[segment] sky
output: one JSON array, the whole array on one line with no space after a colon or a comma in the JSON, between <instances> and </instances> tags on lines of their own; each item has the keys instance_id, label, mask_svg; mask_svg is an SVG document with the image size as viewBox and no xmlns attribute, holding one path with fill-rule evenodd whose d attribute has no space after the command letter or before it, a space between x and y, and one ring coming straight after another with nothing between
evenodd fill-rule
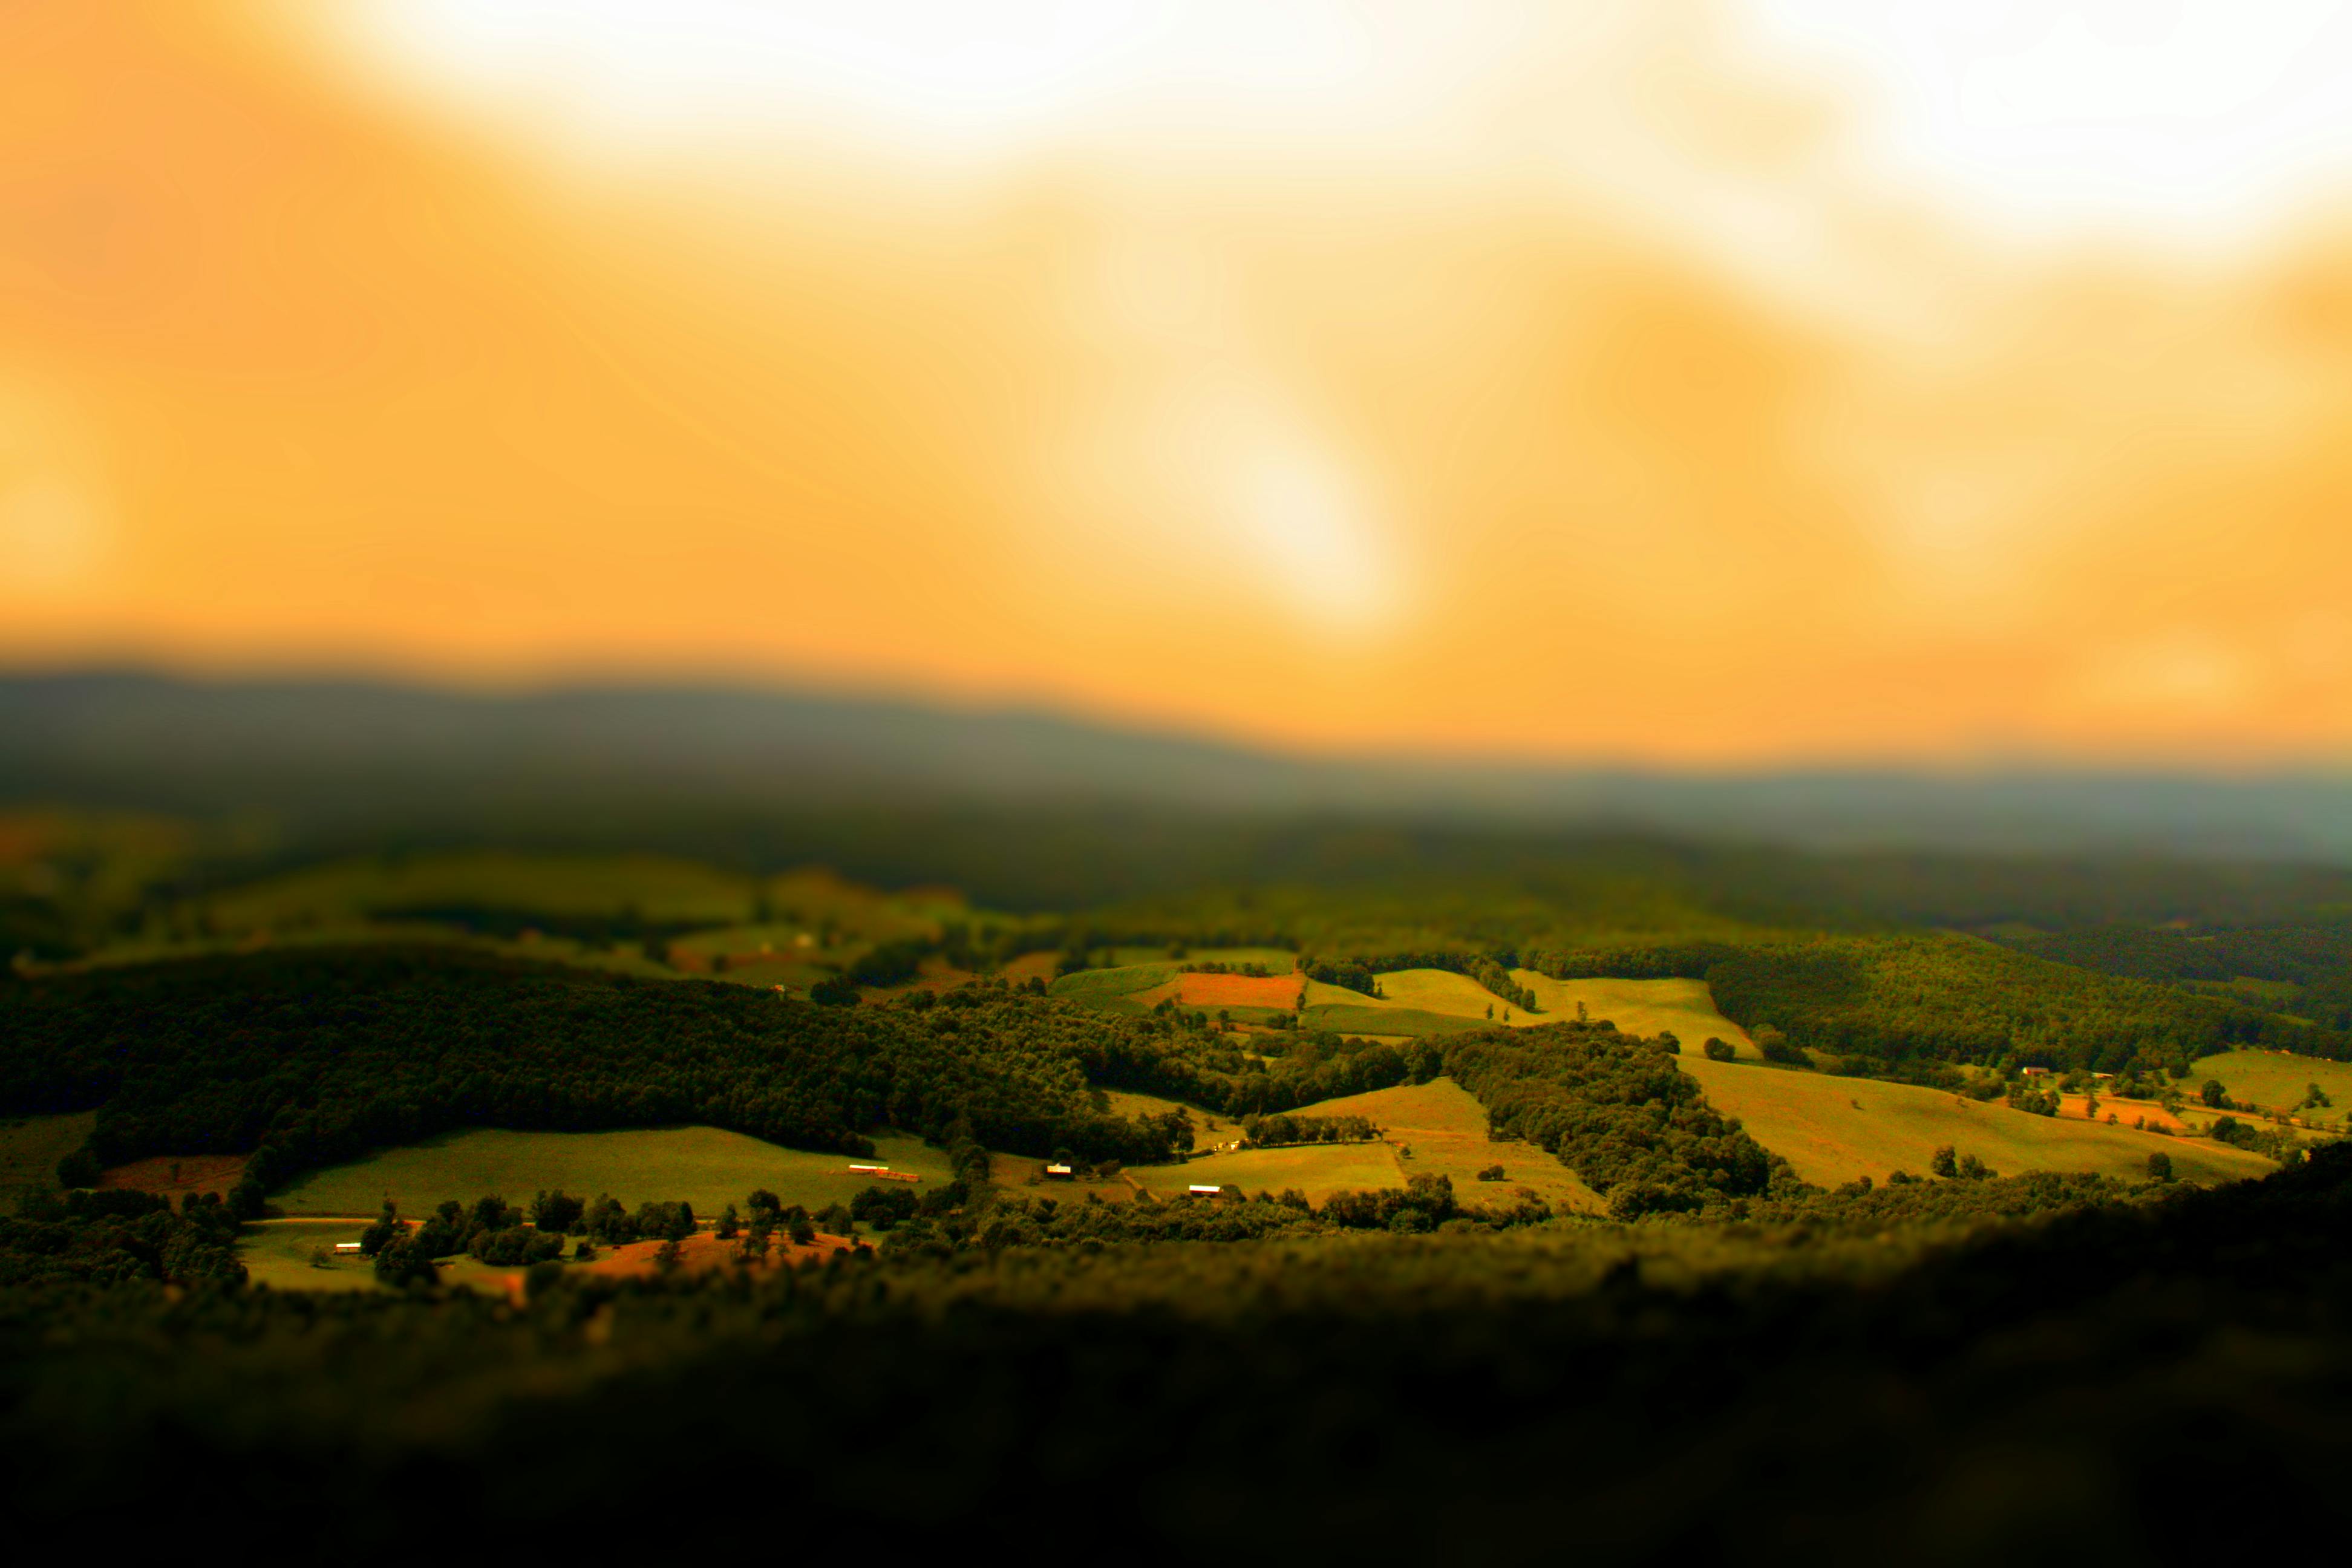
<instances>
[{"instance_id":1,"label":"sky","mask_svg":"<svg viewBox=\"0 0 2352 1568\"><path fill-rule=\"evenodd\" d=\"M1585 5L988 0L16 0L0 7L0 667L139 662L198 672L358 671L494 688L589 679L720 679L1048 708L1290 748L1711 767L2009 761L2250 769L2352 761L2352 5L2135 0L1596 0Z\"/></svg>"}]
</instances>

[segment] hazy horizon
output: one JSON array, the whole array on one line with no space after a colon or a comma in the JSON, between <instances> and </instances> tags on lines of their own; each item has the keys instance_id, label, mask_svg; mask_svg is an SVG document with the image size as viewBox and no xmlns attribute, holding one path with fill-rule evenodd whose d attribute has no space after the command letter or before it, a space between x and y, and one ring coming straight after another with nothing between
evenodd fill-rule
<instances>
[{"instance_id":1,"label":"hazy horizon","mask_svg":"<svg viewBox=\"0 0 2352 1568\"><path fill-rule=\"evenodd\" d=\"M2093 4L2022 9L1760 0L1553 7L756 5L745 0L83 5L32 0L0 23L0 667L331 671L479 688L614 679L738 682L1054 712L1293 753L1696 770L2122 768L2220 773L2334 769L2352 758L2352 16L2332 6Z\"/></svg>"}]
</instances>

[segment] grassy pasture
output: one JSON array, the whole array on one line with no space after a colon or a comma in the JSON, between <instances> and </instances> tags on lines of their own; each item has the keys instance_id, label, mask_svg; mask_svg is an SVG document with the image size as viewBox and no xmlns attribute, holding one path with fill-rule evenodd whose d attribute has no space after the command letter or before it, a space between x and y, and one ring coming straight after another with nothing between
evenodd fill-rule
<instances>
[{"instance_id":1,"label":"grassy pasture","mask_svg":"<svg viewBox=\"0 0 2352 1568\"><path fill-rule=\"evenodd\" d=\"M1404 1175L1443 1174L1451 1180L1458 1201L1473 1205L1507 1204L1516 1187L1528 1186L1560 1212L1600 1212L1604 1205L1574 1173L1544 1150L1524 1142L1498 1142L1489 1139L1486 1111L1475 1099L1447 1077L1425 1084L1401 1086L1303 1106L1296 1114L1316 1116L1365 1116L1384 1130L1387 1142L1400 1148L1400 1169ZM1477 1182L1475 1173L1496 1163L1506 1168L1506 1181L1491 1184Z\"/></svg>"},{"instance_id":2,"label":"grassy pasture","mask_svg":"<svg viewBox=\"0 0 2352 1568\"><path fill-rule=\"evenodd\" d=\"M1402 1007L1389 1007L1374 1003L1368 1005L1311 1005L1301 1014L1300 1027L1309 1030L1327 1030L1345 1036L1412 1037L1456 1033L1486 1026L1486 1020Z\"/></svg>"},{"instance_id":3,"label":"grassy pasture","mask_svg":"<svg viewBox=\"0 0 2352 1568\"><path fill-rule=\"evenodd\" d=\"M1052 981L1048 992L1055 996L1084 1002L1097 1002L1128 998L1173 981L1180 970L1177 962L1163 960L1156 963L1129 964L1112 968L1080 971Z\"/></svg>"},{"instance_id":4,"label":"grassy pasture","mask_svg":"<svg viewBox=\"0 0 2352 1568\"><path fill-rule=\"evenodd\" d=\"M1688 1054L1695 1054L1710 1035L1733 1045L1742 1058L1761 1060L1761 1055L1743 1029L1718 1013L1706 982L1693 979L1619 979L1555 980L1530 970L1517 970L1512 977L1534 992L1546 1013L1534 1021L1574 1020L1580 1001L1591 1020L1612 1020L1622 1033L1648 1037L1665 1030L1675 1034Z\"/></svg>"},{"instance_id":5,"label":"grassy pasture","mask_svg":"<svg viewBox=\"0 0 2352 1568\"><path fill-rule=\"evenodd\" d=\"M2352 1064L2277 1052L2242 1049L2198 1059L2189 1079L2180 1086L2191 1096L2207 1079L2221 1080L2231 1099L2272 1110L2286 1110L2301 1101L2308 1085L2316 1082L2334 1102L2331 1108L2303 1113L2312 1121L2342 1121L2352 1110Z\"/></svg>"},{"instance_id":6,"label":"grassy pasture","mask_svg":"<svg viewBox=\"0 0 2352 1568\"><path fill-rule=\"evenodd\" d=\"M1234 1184L1249 1194L1296 1187L1318 1204L1335 1191L1402 1188L1405 1172L1388 1143L1307 1145L1212 1154L1179 1164L1129 1168L1127 1173L1158 1197L1182 1194L1192 1184Z\"/></svg>"},{"instance_id":7,"label":"grassy pasture","mask_svg":"<svg viewBox=\"0 0 2352 1568\"><path fill-rule=\"evenodd\" d=\"M1196 1130L1196 1145L1202 1148L1236 1140L1241 1132L1236 1121L1221 1113L1156 1096L1118 1090L1103 1090L1111 1112L1125 1117L1160 1116L1181 1110L1192 1120Z\"/></svg>"},{"instance_id":8,"label":"grassy pasture","mask_svg":"<svg viewBox=\"0 0 2352 1568\"><path fill-rule=\"evenodd\" d=\"M374 1275L373 1260L353 1255L337 1256L331 1250L335 1243L360 1240L367 1222L356 1219L285 1219L264 1220L247 1226L236 1249L248 1272L248 1282L281 1290L368 1290L383 1289ZM437 1272L441 1284L498 1293L519 1269L487 1265L463 1255L443 1261Z\"/></svg>"},{"instance_id":9,"label":"grassy pasture","mask_svg":"<svg viewBox=\"0 0 2352 1568\"><path fill-rule=\"evenodd\" d=\"M56 1172L57 1162L87 1142L95 1122L95 1111L58 1115L20 1117L0 1122L0 1194L26 1186L55 1192L58 1186Z\"/></svg>"},{"instance_id":10,"label":"grassy pasture","mask_svg":"<svg viewBox=\"0 0 2352 1568\"><path fill-rule=\"evenodd\" d=\"M1934 1148L1945 1144L1978 1156L2004 1176L2037 1170L2095 1173L2130 1179L2145 1177L2147 1155L2159 1150L2170 1154L2179 1179L2209 1183L2263 1175L2277 1168L2264 1158L2204 1140L2171 1137L2079 1120L2041 1117L1936 1089L1746 1064L1710 1062L1686 1047L1679 1059L1681 1069L1697 1079L1715 1107L1739 1119L1757 1142L1787 1158L1805 1180L1832 1185L1866 1174L1881 1182L1895 1168L1925 1176ZM2128 1101L2109 1105L2128 1121Z\"/></svg>"},{"instance_id":11,"label":"grassy pasture","mask_svg":"<svg viewBox=\"0 0 2352 1568\"><path fill-rule=\"evenodd\" d=\"M250 1282L286 1290L345 1290L379 1289L370 1258L333 1256L332 1247L335 1243L358 1241L368 1222L357 1219L278 1219L249 1224L238 1244L238 1256L247 1268ZM323 1264L313 1266L313 1254L323 1249L328 1255Z\"/></svg>"},{"instance_id":12,"label":"grassy pasture","mask_svg":"<svg viewBox=\"0 0 2352 1568\"><path fill-rule=\"evenodd\" d=\"M373 1215L388 1193L407 1215L421 1215L444 1199L472 1200L488 1193L524 1204L541 1188L559 1188L588 1198L606 1193L633 1207L642 1202L686 1199L705 1217L761 1186L813 1209L850 1198L874 1182L847 1172L852 1156L791 1150L709 1126L579 1133L474 1130L377 1153L354 1163L308 1173L271 1199L288 1215ZM919 1173L928 1185L951 1179L944 1153L904 1134L877 1135L875 1162Z\"/></svg>"},{"instance_id":13,"label":"grassy pasture","mask_svg":"<svg viewBox=\"0 0 2352 1568\"><path fill-rule=\"evenodd\" d=\"M1358 1036L1373 1034L1414 1037L1459 1032L1488 1025L1486 1009L1492 1005L1496 1024L1508 1005L1465 976L1441 970L1408 970L1386 973L1378 977L1383 994L1378 998L1327 983L1308 981L1301 1026ZM1527 1018L1513 1009L1513 1025L1544 1020Z\"/></svg>"},{"instance_id":14,"label":"grassy pasture","mask_svg":"<svg viewBox=\"0 0 2352 1568\"><path fill-rule=\"evenodd\" d=\"M1455 1032L1493 1024L1526 1027L1574 1019L1580 1001L1592 1019L1610 1019L1623 1032L1647 1037L1669 1029L1694 1050L1710 1035L1724 1038L1748 1058L1761 1059L1744 1031L1718 1013L1704 982L1682 979L1557 981L1529 970L1514 971L1514 978L1534 991L1544 1011L1532 1015L1512 1006L1465 976L1442 970L1405 970L1379 976L1383 996L1377 998L1320 982L1308 983L1304 1026L1359 1035L1379 1033L1415 1037Z\"/></svg>"}]
</instances>

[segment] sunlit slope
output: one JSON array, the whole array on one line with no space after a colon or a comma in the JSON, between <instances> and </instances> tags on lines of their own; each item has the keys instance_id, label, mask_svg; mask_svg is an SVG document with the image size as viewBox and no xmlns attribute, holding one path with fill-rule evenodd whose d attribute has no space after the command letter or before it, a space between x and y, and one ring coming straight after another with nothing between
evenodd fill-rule
<instances>
[{"instance_id":1,"label":"sunlit slope","mask_svg":"<svg viewBox=\"0 0 2352 1568\"><path fill-rule=\"evenodd\" d=\"M1250 1195L1295 1188L1318 1205L1339 1191L1371 1191L1403 1188L1407 1165L1401 1165L1394 1150L1385 1142L1301 1145L1212 1154L1180 1164L1129 1168L1128 1174L1157 1197L1183 1194L1191 1184L1235 1185Z\"/></svg>"},{"instance_id":2,"label":"sunlit slope","mask_svg":"<svg viewBox=\"0 0 2352 1568\"><path fill-rule=\"evenodd\" d=\"M1512 978L1532 990L1545 1011L1545 1018L1574 1018L1581 1003L1591 1019L1612 1021L1622 1033L1649 1037L1666 1032L1675 1033L1686 1053L1696 1053L1706 1038L1718 1037L1734 1046L1743 1058L1761 1059L1746 1031L1718 1012L1706 981L1692 979L1604 979L1555 980L1531 970L1516 970Z\"/></svg>"},{"instance_id":3,"label":"sunlit slope","mask_svg":"<svg viewBox=\"0 0 2352 1568\"><path fill-rule=\"evenodd\" d=\"M1694 1052L1710 1036L1727 1040L1745 1058L1761 1058L1745 1031L1717 1012L1705 981L1685 979L1617 979L1555 980L1531 970L1514 970L1512 978L1533 991L1543 1011L1532 1015L1496 995L1469 977L1448 971L1423 969L1385 973L1377 977L1382 994L1379 998L1316 981L1307 984L1305 1026L1347 1033L1437 1034L1496 1025L1522 1027L1576 1018L1580 1002L1592 1020L1612 1020L1623 1033L1646 1037L1671 1031Z\"/></svg>"},{"instance_id":4,"label":"sunlit slope","mask_svg":"<svg viewBox=\"0 0 2352 1568\"><path fill-rule=\"evenodd\" d=\"M1327 983L1309 981L1300 1026L1349 1035L1417 1036L1451 1033L1502 1022L1508 1008L1513 1025L1541 1020L1523 1018L1517 1009L1464 975L1443 970L1419 969L1387 972L1377 976L1381 994L1376 997Z\"/></svg>"},{"instance_id":5,"label":"sunlit slope","mask_svg":"<svg viewBox=\"0 0 2352 1568\"><path fill-rule=\"evenodd\" d=\"M2290 1110L2302 1104L2311 1085L2317 1085L2332 1102L2330 1107L2301 1112L2304 1117L2317 1121L2342 1121L2352 1113L2352 1064L2281 1052L2242 1049L2203 1058L2195 1062L2187 1086L2192 1089L2209 1079L2221 1080L2231 1099L2269 1110Z\"/></svg>"},{"instance_id":6,"label":"sunlit slope","mask_svg":"<svg viewBox=\"0 0 2352 1568\"><path fill-rule=\"evenodd\" d=\"M1400 1169L1405 1175L1441 1174L1452 1179L1457 1200L1473 1205L1507 1202L1515 1188L1527 1187L1563 1212L1601 1212L1603 1204L1570 1170L1540 1148L1526 1142L1498 1142L1487 1137L1488 1117L1478 1100L1447 1077L1423 1084L1401 1086L1324 1101L1300 1108L1295 1114L1306 1116L1364 1116L1382 1129L1389 1142L1400 1148ZM1503 1181L1492 1184L1477 1181L1477 1172L1499 1164L1506 1172Z\"/></svg>"},{"instance_id":7,"label":"sunlit slope","mask_svg":"<svg viewBox=\"0 0 2352 1568\"><path fill-rule=\"evenodd\" d=\"M701 1215L715 1215L726 1203L740 1205L754 1187L775 1191L784 1203L816 1207L848 1199L874 1182L847 1171L852 1156L786 1149L748 1136L707 1127L590 1132L525 1132L485 1129L452 1134L308 1173L271 1198L272 1205L289 1215L373 1214L388 1195L408 1215L421 1215L444 1199L471 1200L493 1193L513 1203L527 1203L537 1190L560 1188L585 1198L606 1193L632 1207L647 1201L688 1200ZM952 1178L943 1153L910 1137L884 1135L875 1139L877 1152L869 1161L916 1173L928 1184Z\"/></svg>"},{"instance_id":8,"label":"sunlit slope","mask_svg":"<svg viewBox=\"0 0 2352 1568\"><path fill-rule=\"evenodd\" d=\"M2095 1173L2133 1180L2146 1177L2148 1153L2167 1152L2180 1179L2210 1182L2266 1175L2278 1167L2264 1158L2204 1140L2168 1137L2081 1120L2042 1117L1934 1089L1874 1080L1706 1060L1686 1048L1679 1059L1682 1069L1696 1078L1716 1107L1738 1118L1756 1141L1787 1159L1804 1180L1832 1185L1866 1175L1881 1182L1896 1168L1925 1176L1934 1150L1944 1144L1978 1156L2003 1176L2035 1170ZM2127 1101L2111 1106L2128 1121Z\"/></svg>"}]
</instances>

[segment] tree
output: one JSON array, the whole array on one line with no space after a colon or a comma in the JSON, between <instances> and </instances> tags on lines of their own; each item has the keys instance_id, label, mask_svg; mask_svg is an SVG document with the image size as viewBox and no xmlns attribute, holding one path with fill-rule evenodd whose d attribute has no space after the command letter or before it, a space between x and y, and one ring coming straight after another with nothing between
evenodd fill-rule
<instances>
[{"instance_id":1,"label":"tree","mask_svg":"<svg viewBox=\"0 0 2352 1568\"><path fill-rule=\"evenodd\" d=\"M399 1217L395 1202L387 1196L377 1220L362 1232L361 1239L362 1255L373 1258L378 1256L392 1241L403 1235L404 1228Z\"/></svg>"},{"instance_id":2,"label":"tree","mask_svg":"<svg viewBox=\"0 0 2352 1568\"><path fill-rule=\"evenodd\" d=\"M2199 1094L2202 1103L2210 1108L2220 1109L2227 1104L2226 1091L2221 1082L2216 1079L2208 1079L2201 1087Z\"/></svg>"},{"instance_id":3,"label":"tree","mask_svg":"<svg viewBox=\"0 0 2352 1568\"><path fill-rule=\"evenodd\" d=\"M731 1240L737 1236L739 1228L738 1214L734 1205L730 1203L724 1206L717 1222L715 1234L718 1238L723 1240Z\"/></svg>"},{"instance_id":4,"label":"tree","mask_svg":"<svg viewBox=\"0 0 2352 1568\"><path fill-rule=\"evenodd\" d=\"M558 1190L541 1191L535 1195L531 1207L531 1220L535 1227L543 1233L554 1235L569 1234L580 1225L585 1206L584 1201Z\"/></svg>"},{"instance_id":5,"label":"tree","mask_svg":"<svg viewBox=\"0 0 2352 1568\"><path fill-rule=\"evenodd\" d=\"M1737 1048L1719 1037L1710 1037L1704 1043L1702 1047L1703 1053L1707 1059L1719 1062L1730 1062L1737 1058Z\"/></svg>"},{"instance_id":6,"label":"tree","mask_svg":"<svg viewBox=\"0 0 2352 1568\"><path fill-rule=\"evenodd\" d=\"M2147 1155L2147 1175L2151 1181L2160 1184L2169 1184L2174 1178L2174 1168L2169 1154L2163 1151L2156 1151Z\"/></svg>"},{"instance_id":7,"label":"tree","mask_svg":"<svg viewBox=\"0 0 2352 1568\"><path fill-rule=\"evenodd\" d=\"M1990 1179L1996 1174L1979 1157L1972 1152L1959 1156L1957 1164L1957 1173L1960 1178L1972 1181Z\"/></svg>"},{"instance_id":8,"label":"tree","mask_svg":"<svg viewBox=\"0 0 2352 1568\"><path fill-rule=\"evenodd\" d=\"M1956 1152L1952 1145L1944 1145L1937 1148L1931 1156L1930 1168L1933 1174L1941 1177L1951 1178L1958 1174Z\"/></svg>"}]
</instances>

